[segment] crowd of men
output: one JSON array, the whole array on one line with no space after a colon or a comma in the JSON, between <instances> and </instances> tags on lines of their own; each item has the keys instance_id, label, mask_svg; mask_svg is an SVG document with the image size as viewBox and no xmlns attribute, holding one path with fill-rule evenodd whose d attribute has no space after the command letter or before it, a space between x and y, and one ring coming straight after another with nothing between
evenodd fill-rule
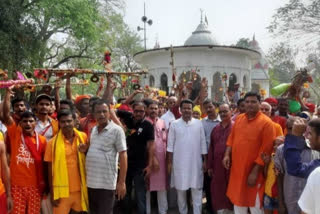
<instances>
[{"instance_id":1,"label":"crowd of men","mask_svg":"<svg viewBox=\"0 0 320 214\"><path fill-rule=\"evenodd\" d=\"M208 213L229 214L287 213L292 214L304 213L309 214L320 213L320 168L320 122L320 110L310 106L308 110L293 114L288 111L288 100L284 99L269 98L262 100L259 94L252 92L246 93L244 97L238 100L236 108L224 103L217 103L205 97L192 101L181 90L167 98L152 99L139 96L144 90L138 89L129 96L114 103L112 81L109 77L103 96L99 97L81 95L72 100L69 94L65 100L43 93L38 95L33 102L28 102L22 97L16 97L12 87L7 88L1 106L0 161L1 165L0 190L0 213L27 214L64 214L75 213L108 214L115 212L127 214L134 213L145 214L156 208L158 213L167 214L169 208L176 206L180 214L187 214L190 209L195 214Z\"/></svg>"}]
</instances>

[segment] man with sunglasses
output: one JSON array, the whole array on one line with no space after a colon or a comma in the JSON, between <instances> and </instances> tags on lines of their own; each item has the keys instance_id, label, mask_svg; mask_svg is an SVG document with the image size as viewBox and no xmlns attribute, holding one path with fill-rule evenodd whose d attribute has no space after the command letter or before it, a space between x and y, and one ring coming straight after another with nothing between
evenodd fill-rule
<instances>
[{"instance_id":1,"label":"man with sunglasses","mask_svg":"<svg viewBox=\"0 0 320 214\"><path fill-rule=\"evenodd\" d=\"M136 213L142 214L146 214L146 187L145 178L148 178L151 172L159 169L159 164L157 160L154 155L155 148L154 141L154 127L149 121L145 120L145 113L146 107L143 102L138 101L132 104L133 113L128 112L119 110L117 114L123 122L126 129L127 152L128 156L128 167L126 181L127 190L127 194L125 198L125 213L131 213L132 211L130 203L131 199L132 183L134 183L136 199L137 199L138 212Z\"/></svg>"}]
</instances>

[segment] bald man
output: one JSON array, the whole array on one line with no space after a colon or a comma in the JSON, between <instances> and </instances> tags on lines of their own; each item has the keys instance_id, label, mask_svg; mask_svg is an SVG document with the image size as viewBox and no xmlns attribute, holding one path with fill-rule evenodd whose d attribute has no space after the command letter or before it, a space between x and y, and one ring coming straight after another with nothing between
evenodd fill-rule
<instances>
[{"instance_id":1,"label":"bald man","mask_svg":"<svg viewBox=\"0 0 320 214\"><path fill-rule=\"evenodd\" d=\"M261 102L260 109L262 113L271 118L272 108L272 106L267 102ZM283 136L283 132L280 124L279 124L275 122L274 123L273 121L276 132L277 136Z\"/></svg>"},{"instance_id":2,"label":"bald man","mask_svg":"<svg viewBox=\"0 0 320 214\"><path fill-rule=\"evenodd\" d=\"M267 102L262 102L260 106L260 108L261 112L268 116L269 117L271 117L272 110L272 106Z\"/></svg>"}]
</instances>

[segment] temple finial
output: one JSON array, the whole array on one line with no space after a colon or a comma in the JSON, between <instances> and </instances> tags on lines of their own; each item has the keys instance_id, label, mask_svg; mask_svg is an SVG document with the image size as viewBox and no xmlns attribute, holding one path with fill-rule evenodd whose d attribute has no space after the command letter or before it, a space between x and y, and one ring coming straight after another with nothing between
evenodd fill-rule
<instances>
[{"instance_id":1,"label":"temple finial","mask_svg":"<svg viewBox=\"0 0 320 214\"><path fill-rule=\"evenodd\" d=\"M201 23L203 23L203 9L200 8L201 16L200 24Z\"/></svg>"}]
</instances>

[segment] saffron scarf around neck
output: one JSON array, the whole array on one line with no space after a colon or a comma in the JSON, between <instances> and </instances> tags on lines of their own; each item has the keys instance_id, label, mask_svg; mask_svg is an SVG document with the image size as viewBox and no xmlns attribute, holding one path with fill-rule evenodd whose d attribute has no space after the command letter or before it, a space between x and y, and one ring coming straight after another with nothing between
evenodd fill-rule
<instances>
[{"instance_id":1,"label":"saffron scarf around neck","mask_svg":"<svg viewBox=\"0 0 320 214\"><path fill-rule=\"evenodd\" d=\"M38 189L41 196L46 186L45 179L44 180L43 162L43 158L45 150L45 147L43 143L41 143L39 137L37 133L35 133L35 135L36 143L34 143L31 136L23 135L22 133L21 138L21 140L23 144L27 147L32 156L34 160L36 172L38 187Z\"/></svg>"},{"instance_id":2,"label":"saffron scarf around neck","mask_svg":"<svg viewBox=\"0 0 320 214\"><path fill-rule=\"evenodd\" d=\"M65 148L64 142L65 140L63 134L60 129L58 133L54 138L52 142L53 143L52 148L52 153L53 160L52 164L53 186L53 194L54 200L61 198L69 198L69 182L67 166ZM78 166L80 172L81 188L81 203L83 211L88 211L88 196L86 183L85 160L85 155L78 151ZM74 128L75 140L73 143L76 143L77 147L82 143L85 143L83 138L82 133L75 129Z\"/></svg>"}]
</instances>

